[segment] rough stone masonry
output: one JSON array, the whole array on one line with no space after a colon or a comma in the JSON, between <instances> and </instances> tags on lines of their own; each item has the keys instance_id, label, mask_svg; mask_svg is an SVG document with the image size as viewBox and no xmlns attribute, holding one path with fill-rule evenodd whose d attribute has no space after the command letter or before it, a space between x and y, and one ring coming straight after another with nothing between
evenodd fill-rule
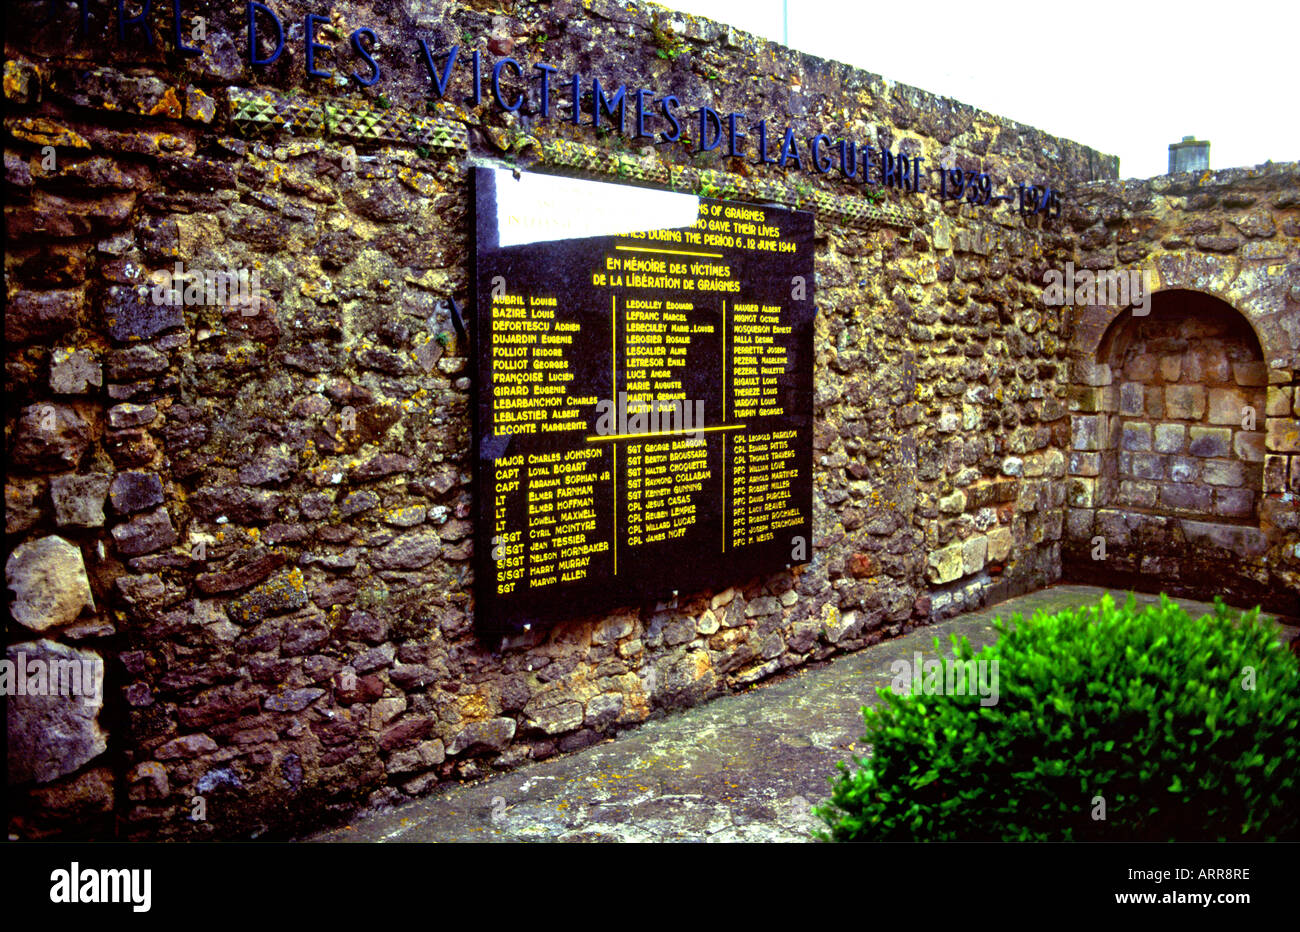
<instances>
[{"instance_id":1,"label":"rough stone masonry","mask_svg":"<svg viewBox=\"0 0 1300 932\"><path fill-rule=\"evenodd\" d=\"M264 68L251 65L246 3L185 1L180 24L162 3L139 24L118 24L113 3L13 3L5 47L6 652L101 669L104 689L69 706L48 695L8 695L9 834L17 837L234 838L284 833L590 744L664 712L1063 578L1235 596L1294 614L1300 579L1300 166L1292 163L1119 182L1117 159L965 105L650 4L568 0L514 5L510 16L485 2L320 5L294 0L267 3L283 25L283 52ZM488 164L604 177L814 211L817 249L814 544L809 564L488 644L473 628L468 344L449 308L469 298L468 168ZM536 62L791 127L794 139L844 139L930 167L988 174L999 188L1043 184L1060 192L1060 213L1023 215L1015 202L976 205L809 169L698 149L686 119L681 144L661 145L571 116L560 92L545 116L535 80L515 84L500 59ZM1053 307L1041 300L1045 271L1079 267L1154 270L1160 285L1148 319L1111 307ZM156 303L155 288L180 288L175 264L191 271L256 273L256 291ZM436 77L415 58L422 38L433 55L481 53L479 102L467 61ZM493 73L523 98L515 111L493 105ZM385 72L373 85L350 36ZM257 56L270 57L275 32L264 16Z\"/></svg>"}]
</instances>

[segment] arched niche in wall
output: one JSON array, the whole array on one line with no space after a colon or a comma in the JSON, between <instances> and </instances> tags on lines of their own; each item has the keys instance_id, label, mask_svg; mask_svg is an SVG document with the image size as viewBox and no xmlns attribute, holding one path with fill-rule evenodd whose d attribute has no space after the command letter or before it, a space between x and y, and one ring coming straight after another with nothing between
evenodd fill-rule
<instances>
[{"instance_id":1,"label":"arched niche in wall","mask_svg":"<svg viewBox=\"0 0 1300 932\"><path fill-rule=\"evenodd\" d=\"M1096 505L1129 511L1224 522L1257 524L1265 451L1264 416L1268 377L1262 345L1249 321L1225 301L1199 291L1172 289L1152 294L1148 314L1122 313L1111 322L1099 344L1095 363L1109 367L1110 384L1102 387L1102 409L1107 413L1106 436L1101 446Z\"/></svg>"}]
</instances>

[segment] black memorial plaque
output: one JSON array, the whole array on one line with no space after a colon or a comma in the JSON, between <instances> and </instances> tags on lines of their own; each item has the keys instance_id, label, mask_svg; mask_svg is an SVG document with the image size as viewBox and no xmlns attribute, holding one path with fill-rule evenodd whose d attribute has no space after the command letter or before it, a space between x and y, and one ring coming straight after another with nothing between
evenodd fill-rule
<instances>
[{"instance_id":1,"label":"black memorial plaque","mask_svg":"<svg viewBox=\"0 0 1300 932\"><path fill-rule=\"evenodd\" d=\"M807 560L811 550L813 387L813 220L808 213L599 182L489 169L475 169L475 331L477 366L475 417L476 609L482 630L494 633L716 586Z\"/></svg>"}]
</instances>

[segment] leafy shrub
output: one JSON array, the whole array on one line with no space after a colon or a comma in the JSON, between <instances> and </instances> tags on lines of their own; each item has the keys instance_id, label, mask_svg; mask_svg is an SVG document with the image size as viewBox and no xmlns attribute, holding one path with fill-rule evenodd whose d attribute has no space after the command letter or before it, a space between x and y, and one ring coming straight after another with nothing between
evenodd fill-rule
<instances>
[{"instance_id":1,"label":"leafy shrub","mask_svg":"<svg viewBox=\"0 0 1300 932\"><path fill-rule=\"evenodd\" d=\"M1300 826L1300 667L1256 609L1239 615L1217 600L1214 613L1196 620L1162 594L1161 601L1138 612L1132 595L1121 609L1106 595L1099 605L994 623L1000 639L976 654L965 637L952 639L956 660L998 660L998 703L981 706L979 694L903 697L882 689L883 705L863 708L871 756L855 758L856 769L841 763L830 800L816 812L829 829L815 833L823 840L1229 840L1297 838Z\"/></svg>"}]
</instances>

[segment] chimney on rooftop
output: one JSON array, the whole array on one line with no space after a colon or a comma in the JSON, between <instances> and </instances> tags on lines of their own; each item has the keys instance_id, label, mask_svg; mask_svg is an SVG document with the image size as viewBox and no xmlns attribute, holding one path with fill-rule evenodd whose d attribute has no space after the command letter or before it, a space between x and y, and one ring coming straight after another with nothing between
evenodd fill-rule
<instances>
[{"instance_id":1,"label":"chimney on rooftop","mask_svg":"<svg viewBox=\"0 0 1300 932\"><path fill-rule=\"evenodd\" d=\"M1209 153L1210 143L1206 141L1198 141L1192 136L1184 136L1181 142L1169 144L1169 162L1168 173L1172 174L1181 172L1209 170Z\"/></svg>"}]
</instances>

